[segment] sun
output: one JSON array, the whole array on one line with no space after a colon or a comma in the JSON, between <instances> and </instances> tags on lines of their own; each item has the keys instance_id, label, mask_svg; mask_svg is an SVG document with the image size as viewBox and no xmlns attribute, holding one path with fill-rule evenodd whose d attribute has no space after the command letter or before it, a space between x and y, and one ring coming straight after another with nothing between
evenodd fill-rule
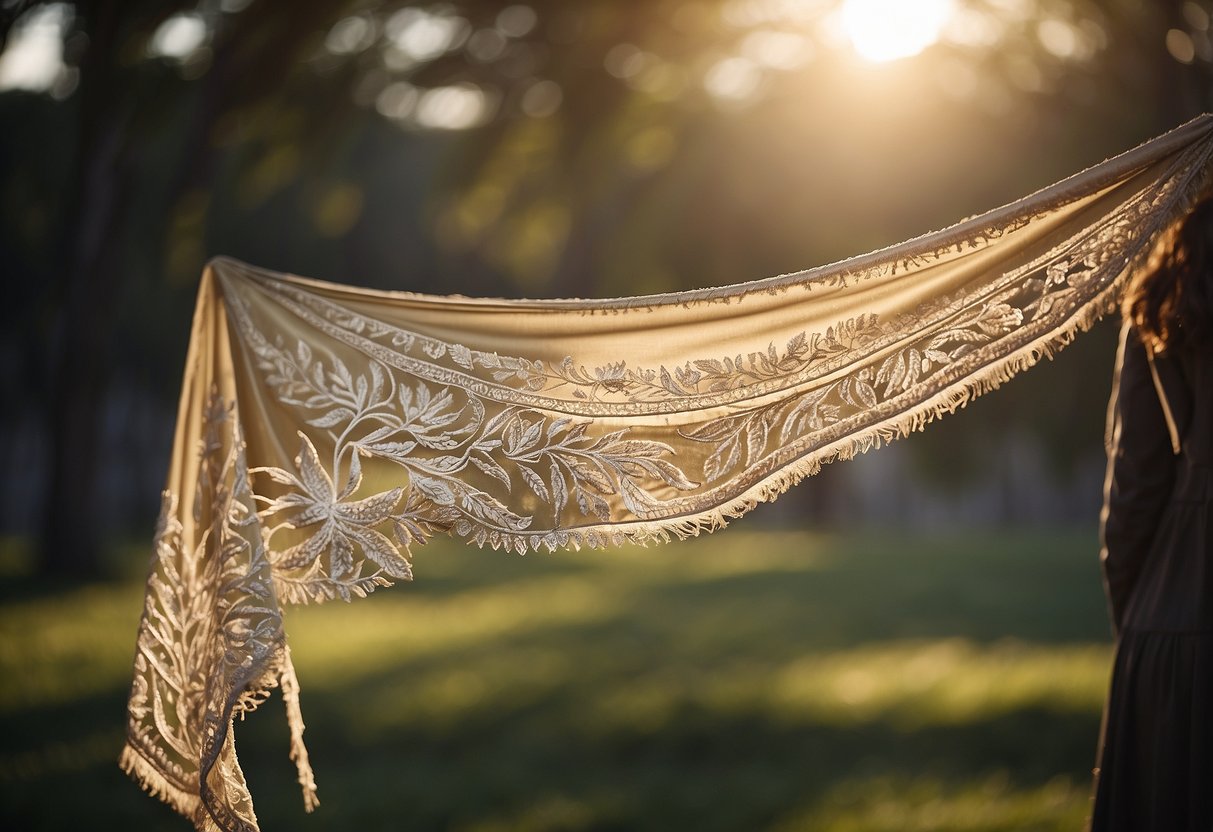
<instances>
[{"instance_id":1,"label":"sun","mask_svg":"<svg viewBox=\"0 0 1213 832\"><path fill-rule=\"evenodd\" d=\"M842 10L842 26L857 52L866 59L876 62L885 62L916 55L937 41L941 32L954 12L954 0L845 0Z\"/></svg>"}]
</instances>

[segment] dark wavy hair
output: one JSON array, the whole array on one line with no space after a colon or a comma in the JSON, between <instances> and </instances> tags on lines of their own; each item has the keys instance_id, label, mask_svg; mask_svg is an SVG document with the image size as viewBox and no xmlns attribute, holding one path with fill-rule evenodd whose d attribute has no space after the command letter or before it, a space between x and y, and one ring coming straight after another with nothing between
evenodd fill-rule
<instances>
[{"instance_id":1,"label":"dark wavy hair","mask_svg":"<svg viewBox=\"0 0 1213 832\"><path fill-rule=\"evenodd\" d=\"M1145 266L1131 278L1123 306L1123 315L1136 326L1144 343L1156 354L1184 344L1206 344L1213 340L1213 197L1206 197L1162 235L1156 244Z\"/></svg>"}]
</instances>

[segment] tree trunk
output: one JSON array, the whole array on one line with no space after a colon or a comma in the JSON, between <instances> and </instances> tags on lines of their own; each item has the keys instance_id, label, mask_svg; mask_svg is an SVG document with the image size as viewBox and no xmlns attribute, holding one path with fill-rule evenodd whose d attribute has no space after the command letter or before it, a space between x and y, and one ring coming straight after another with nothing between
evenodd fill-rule
<instances>
[{"instance_id":1,"label":"tree trunk","mask_svg":"<svg viewBox=\"0 0 1213 832\"><path fill-rule=\"evenodd\" d=\"M116 15L111 3L98 3L90 33L90 48L81 67L80 124L63 231L63 265L56 293L61 310L51 345L51 377L47 424L50 436L50 461L41 528L40 567L46 573L92 576L101 571L101 523L98 482L104 395L110 375L112 318L118 293L118 225L125 193L124 169L130 111L128 98L117 87L114 67Z\"/></svg>"}]
</instances>

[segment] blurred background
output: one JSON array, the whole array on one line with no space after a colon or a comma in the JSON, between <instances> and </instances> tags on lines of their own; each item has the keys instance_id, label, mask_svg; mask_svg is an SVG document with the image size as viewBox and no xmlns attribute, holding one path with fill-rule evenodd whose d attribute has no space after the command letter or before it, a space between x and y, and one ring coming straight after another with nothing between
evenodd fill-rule
<instances>
[{"instance_id":1,"label":"blurred background","mask_svg":"<svg viewBox=\"0 0 1213 832\"><path fill-rule=\"evenodd\" d=\"M734 283L830 262L918 235L1015 199L1173 127L1211 106L1211 3L1161 0L535 0L527 3L264 0L0 2L0 385L0 817L22 828L70 828L99 816L116 826L182 828L115 771L127 674L151 529L163 482L197 279L207 258L223 253L276 270L377 288L514 297L614 297ZM325 807L305 821L294 802L281 725L258 715L242 743L259 807L284 828L526 829L1073 829L1082 821L1108 654L1094 540L1116 323L1107 321L1059 356L920 435L817 475L722 536L656 551L510 558L435 543L417 552L418 583L346 609L292 611L292 632ZM59 798L66 782L102 810Z\"/></svg>"}]
</instances>

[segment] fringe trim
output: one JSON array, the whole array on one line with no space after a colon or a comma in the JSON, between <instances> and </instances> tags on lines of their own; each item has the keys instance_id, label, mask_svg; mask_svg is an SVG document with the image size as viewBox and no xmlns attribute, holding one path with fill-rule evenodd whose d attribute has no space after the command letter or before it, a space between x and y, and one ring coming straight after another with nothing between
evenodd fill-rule
<instances>
[{"instance_id":1,"label":"fringe trim","mask_svg":"<svg viewBox=\"0 0 1213 832\"><path fill-rule=\"evenodd\" d=\"M521 534L499 534L489 545L519 551L585 546L599 548L629 542L643 544L693 537L727 527L729 521L776 497L829 462L845 460L918 431L945 414L952 413L1060 350L1116 306L1115 301L1133 265L1142 252L1140 248L1108 286L1090 297L1068 319L1019 348L903 410L783 465L734 497L715 507L684 516ZM312 812L320 802L303 735L305 729L299 702L299 684L285 642L279 664L269 666L255 684L228 706L225 740L234 744L233 716L246 714L262 702L275 682L281 685L290 731L290 758L295 762L306 811ZM215 828L201 797L173 784L129 743L120 754L119 766L146 790L203 829ZM931 236L847 262L848 268L880 258L887 259L966 234L981 223L988 223L1036 203L1029 199ZM1208 148L1203 148L1198 171L1187 173L1178 198L1166 209L1148 218L1157 225L1142 236L1142 249L1152 242L1156 233L1180 215L1207 180ZM645 299L649 303L710 299L808 278L844 267L837 265L751 285ZM1122 169L1162 153L1162 145L1129 153L1114 164L1100 169L1100 176L1120 175ZM1040 193L1035 199L1041 203L1060 198L1088 180L1085 174ZM374 576L356 590L333 589L328 597L362 594L391 583L386 577ZM1168 139L1165 148L1189 139L1187 133L1210 128L1204 118ZM286 591L285 603L327 599L322 596L308 599ZM218 762L217 753L202 765L203 776ZM636 301L623 299L598 306L629 306Z\"/></svg>"},{"instance_id":2,"label":"fringe trim","mask_svg":"<svg viewBox=\"0 0 1213 832\"><path fill-rule=\"evenodd\" d=\"M641 545L669 542L673 537L682 540L718 531L763 503L771 502L802 480L819 472L826 463L848 460L924 429L927 425L968 405L972 400L994 390L1045 358L1052 359L1058 352L1118 306L1115 299L1125 279L1124 274L1077 311L1066 322L968 378L953 383L905 411L838 440L785 465L735 497L696 514L662 520L641 520L626 524L596 526L531 535L501 535L489 548L512 550L519 552L583 547L598 549L629 543Z\"/></svg>"},{"instance_id":3,"label":"fringe trim","mask_svg":"<svg viewBox=\"0 0 1213 832\"><path fill-rule=\"evenodd\" d=\"M449 308L504 307L511 309L623 309L731 299L741 294L810 282L841 270L865 268L877 263L910 257L965 240L991 226L1000 225L1028 213L1043 213L1080 196L1088 195L1188 146L1207 140L1213 128L1213 115L1206 112L1157 137L1008 204L968 218L946 228L852 258L796 272L738 284L650 295L596 299L571 298L510 300L376 290L334 284L320 280L268 271L227 256L213 257L206 265L221 276L226 269L236 271L246 278L283 280L313 290L330 291L334 289L351 296L361 296L376 302L385 297L441 304Z\"/></svg>"},{"instance_id":4,"label":"fringe trim","mask_svg":"<svg viewBox=\"0 0 1213 832\"><path fill-rule=\"evenodd\" d=\"M848 459L916 432L945 414L953 413L1046 357L1050 358L1114 308L1131 272L1153 246L1158 234L1190 209L1193 203L1208 191L1213 174L1213 116L1205 115L1159 138L1026 198L938 232L860 257L779 278L701 291L601 302L576 301L577 308L631 306L638 300L651 304L713 300L786 283L807 284L817 276L842 273L868 263L892 259L943 245L958 245L975 231L1035 210L1043 211L1093 192L1097 185L1118 181L1172 153L1178 153L1169 170L1158 179L1176 181L1164 207L1142 212L1141 232L1126 252L1120 272L1103 288L1095 292L1058 325L1005 356L997 357L965 378L953 380L941 390L895 414L780 466L738 495L699 512L585 526L518 532L496 529L482 539L453 534L451 529L436 529L480 548L502 549L524 555L529 551L610 547L628 543L643 545L693 537L726 527L730 521L775 498L828 463ZM276 592L284 604L320 603L338 598L348 601L394 583L395 577L379 572L351 583L274 578ZM282 275L252 267L229 258L217 258L209 266L235 270L248 279L285 279ZM341 292L395 295L447 302L452 299L397 293L379 293L342 286ZM286 275L285 280L303 287L334 288L328 283ZM566 301L525 302L558 307Z\"/></svg>"},{"instance_id":5,"label":"fringe trim","mask_svg":"<svg viewBox=\"0 0 1213 832\"><path fill-rule=\"evenodd\" d=\"M167 804L178 813L188 818L195 818L201 806L201 800L197 794L185 791L168 781L159 770L150 763L133 747L128 742L123 748L118 761L121 769L137 783L143 790Z\"/></svg>"},{"instance_id":6,"label":"fringe trim","mask_svg":"<svg viewBox=\"0 0 1213 832\"><path fill-rule=\"evenodd\" d=\"M686 539L725 528L731 520L741 517L761 503L770 502L830 462L849 459L924 429L927 425L966 406L971 400L995 389L1046 357L1050 359L1108 313L1117 309L1122 291L1131 274L1151 251L1159 234L1189 211L1194 203L1211 188L1213 145L1202 148L1177 185L1169 206L1148 219L1153 226L1141 236L1141 243L1128 253L1119 275L1079 306L1066 320L1008 355L1000 358L898 414L838 440L783 466L737 496L715 507L683 517L586 527L574 530L556 530L541 534L502 534L488 545L525 554L527 550L567 548L604 548L629 542L641 545L668 542L671 538Z\"/></svg>"},{"instance_id":7,"label":"fringe trim","mask_svg":"<svg viewBox=\"0 0 1213 832\"><path fill-rule=\"evenodd\" d=\"M284 645L284 654L280 676L281 691L285 705L290 734L290 747L289 758L296 763L299 784L302 788L305 811L309 813L320 805L317 789L307 750L303 738L305 727L302 717L299 697L300 689L291 658L290 647Z\"/></svg>"},{"instance_id":8,"label":"fringe trim","mask_svg":"<svg viewBox=\"0 0 1213 832\"><path fill-rule=\"evenodd\" d=\"M968 378L953 383L902 413L842 438L780 468L734 498L699 513L666 520L642 520L626 524L596 526L531 535L501 535L493 549L513 549L521 554L529 550L568 548L604 548L629 542L644 546L711 533L726 527L731 520L741 517L762 503L770 502L807 477L817 474L826 463L850 459L921 430L944 415L955 413L976 398L995 389L1045 358L1051 359L1081 332L1088 331L1100 318L1117 308L1116 299L1127 276L1128 268L1112 284L1090 300L1062 324Z\"/></svg>"},{"instance_id":9,"label":"fringe trim","mask_svg":"<svg viewBox=\"0 0 1213 832\"><path fill-rule=\"evenodd\" d=\"M720 506L673 522L645 521L612 531L628 541L642 545L670 540L671 536L683 539L717 531L761 504L773 501L802 480L819 472L825 464L847 460L923 430L928 425L967 406L974 399L992 391L1045 358L1051 359L1081 332L1087 331L1101 318L1116 307L1114 302L1098 299L1093 306L1083 310L1062 328L1034 341L976 376L949 386L900 415L873 425L855 434L841 439L789 464ZM569 533L574 549L581 545L598 548L623 542L615 534L605 535L603 528Z\"/></svg>"}]
</instances>

